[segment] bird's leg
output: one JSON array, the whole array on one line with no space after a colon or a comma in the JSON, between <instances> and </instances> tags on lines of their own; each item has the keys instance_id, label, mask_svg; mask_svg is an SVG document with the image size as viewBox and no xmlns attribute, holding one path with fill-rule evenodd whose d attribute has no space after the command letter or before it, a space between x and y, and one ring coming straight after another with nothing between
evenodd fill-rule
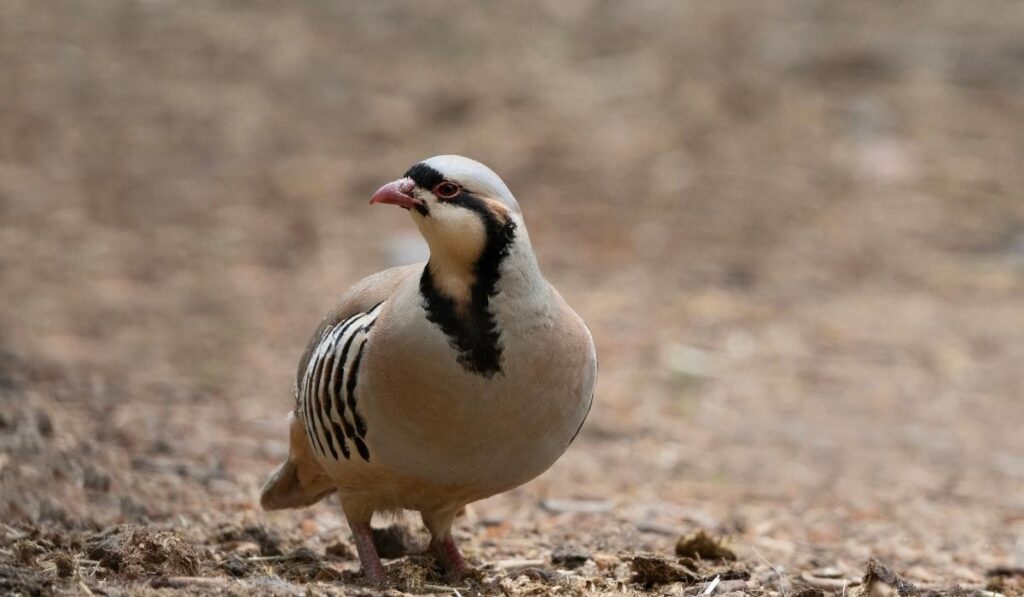
<instances>
[{"instance_id":1,"label":"bird's leg","mask_svg":"<svg viewBox=\"0 0 1024 597\"><path fill-rule=\"evenodd\" d=\"M430 543L430 549L434 556L443 566L446 572L445 579L451 582L457 582L461 580L468 571L468 567L460 551L450 534L442 539L432 539Z\"/></svg>"},{"instance_id":2,"label":"bird's leg","mask_svg":"<svg viewBox=\"0 0 1024 597\"><path fill-rule=\"evenodd\" d=\"M371 582L382 585L386 579L384 570L374 543L372 531L369 521L363 522L355 522L349 519L349 525L352 531L354 541L364 575Z\"/></svg>"},{"instance_id":3,"label":"bird's leg","mask_svg":"<svg viewBox=\"0 0 1024 597\"><path fill-rule=\"evenodd\" d=\"M451 528L454 517L454 511L439 513L422 513L424 522L431 534L431 540L429 546L430 551L445 570L445 579L450 582L457 582L463 578L468 571L468 567L462 555L451 534Z\"/></svg>"}]
</instances>

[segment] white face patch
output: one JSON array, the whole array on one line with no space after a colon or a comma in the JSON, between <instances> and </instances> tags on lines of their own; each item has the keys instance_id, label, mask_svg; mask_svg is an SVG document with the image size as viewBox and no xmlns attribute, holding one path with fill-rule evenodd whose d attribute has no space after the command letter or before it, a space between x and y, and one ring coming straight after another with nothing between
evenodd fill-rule
<instances>
[{"instance_id":1,"label":"white face patch","mask_svg":"<svg viewBox=\"0 0 1024 597\"><path fill-rule=\"evenodd\" d=\"M487 239L485 226L479 214L467 208L442 202L435 199L429 203L429 215L425 216L413 211L413 218L430 248L432 272L436 283L443 293L459 302L468 301L470 288L473 282L473 268L484 249Z\"/></svg>"},{"instance_id":2,"label":"white face patch","mask_svg":"<svg viewBox=\"0 0 1024 597\"><path fill-rule=\"evenodd\" d=\"M471 298L471 292L482 277L484 285L493 285L499 276L496 267L507 254L507 247L521 218L516 200L499 177L483 164L460 156L446 155L431 158L413 166L406 173L406 178L415 183L415 187L408 192L423 203L411 210L411 215L430 248L430 270L436 290L464 306Z\"/></svg>"}]
</instances>

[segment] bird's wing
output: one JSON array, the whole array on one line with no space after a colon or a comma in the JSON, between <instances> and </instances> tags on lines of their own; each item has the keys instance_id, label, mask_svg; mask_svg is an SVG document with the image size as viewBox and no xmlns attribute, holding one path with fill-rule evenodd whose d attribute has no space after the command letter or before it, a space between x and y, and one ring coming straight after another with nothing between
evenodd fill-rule
<instances>
[{"instance_id":1,"label":"bird's wing","mask_svg":"<svg viewBox=\"0 0 1024 597\"><path fill-rule=\"evenodd\" d=\"M306 371L311 357L327 333L339 323L355 314L367 311L384 301L392 294L402 281L411 275L418 274L423 268L423 263L391 268L365 278L353 286L336 306L323 320L309 341L299 363L296 376L299 384Z\"/></svg>"},{"instance_id":2,"label":"bird's wing","mask_svg":"<svg viewBox=\"0 0 1024 597\"><path fill-rule=\"evenodd\" d=\"M307 506L317 502L335 491L335 486L312 452L309 439L300 416L295 411L289 415L290 433L289 456L264 485L261 491L261 506L267 510ZM299 385L309 365L309 361L326 334L340 322L356 314L367 311L386 300L404 280L422 270L422 263L389 269L363 279L350 289L335 308L326 316L313 335L300 360L297 376Z\"/></svg>"}]
</instances>

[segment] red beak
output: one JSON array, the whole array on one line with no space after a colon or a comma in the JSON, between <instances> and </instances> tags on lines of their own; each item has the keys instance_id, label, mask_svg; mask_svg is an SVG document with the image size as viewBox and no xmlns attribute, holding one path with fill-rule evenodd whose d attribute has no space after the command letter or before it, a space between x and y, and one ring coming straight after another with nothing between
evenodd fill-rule
<instances>
[{"instance_id":1,"label":"red beak","mask_svg":"<svg viewBox=\"0 0 1024 597\"><path fill-rule=\"evenodd\" d=\"M383 186L375 192L370 201L370 204L380 203L397 205L406 209L415 209L424 205L424 201L411 195L415 184L410 178L403 178L398 180L391 182Z\"/></svg>"}]
</instances>

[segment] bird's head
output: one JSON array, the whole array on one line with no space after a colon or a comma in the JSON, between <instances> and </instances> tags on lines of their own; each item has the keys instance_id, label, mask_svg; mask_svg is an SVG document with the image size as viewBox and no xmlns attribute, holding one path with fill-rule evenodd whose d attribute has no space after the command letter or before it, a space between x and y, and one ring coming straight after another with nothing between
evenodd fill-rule
<instances>
[{"instance_id":1,"label":"bird's head","mask_svg":"<svg viewBox=\"0 0 1024 597\"><path fill-rule=\"evenodd\" d=\"M430 158L414 165L399 179L382 186L373 196L370 202L396 205L409 211L431 249L431 262L437 266L453 269L474 268L490 249L506 247L511 242L517 227L523 226L518 204L506 185L490 168L476 161L457 155L443 155Z\"/></svg>"}]
</instances>

